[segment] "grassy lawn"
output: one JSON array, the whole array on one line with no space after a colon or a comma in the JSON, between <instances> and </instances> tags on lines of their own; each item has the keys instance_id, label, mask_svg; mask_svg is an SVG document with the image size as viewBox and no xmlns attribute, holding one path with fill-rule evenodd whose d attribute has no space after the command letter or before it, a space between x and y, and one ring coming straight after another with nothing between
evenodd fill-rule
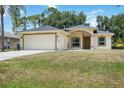
<instances>
[{"instance_id":1,"label":"grassy lawn","mask_svg":"<svg viewBox=\"0 0 124 93\"><path fill-rule=\"evenodd\" d=\"M22 57L0 62L0 87L124 87L124 51L122 50L116 50L112 51L63 51L47 53L40 54Z\"/></svg>"}]
</instances>

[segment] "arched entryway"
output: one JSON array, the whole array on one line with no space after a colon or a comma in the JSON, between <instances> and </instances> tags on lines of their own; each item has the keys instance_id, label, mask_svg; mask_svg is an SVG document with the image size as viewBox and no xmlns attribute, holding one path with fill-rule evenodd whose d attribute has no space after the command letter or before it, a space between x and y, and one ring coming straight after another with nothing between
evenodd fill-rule
<instances>
[{"instance_id":1,"label":"arched entryway","mask_svg":"<svg viewBox=\"0 0 124 93\"><path fill-rule=\"evenodd\" d=\"M77 49L91 49L91 33L86 31L81 31L77 30L79 31L72 31L70 32L70 36L71 48L74 49L72 48Z\"/></svg>"}]
</instances>

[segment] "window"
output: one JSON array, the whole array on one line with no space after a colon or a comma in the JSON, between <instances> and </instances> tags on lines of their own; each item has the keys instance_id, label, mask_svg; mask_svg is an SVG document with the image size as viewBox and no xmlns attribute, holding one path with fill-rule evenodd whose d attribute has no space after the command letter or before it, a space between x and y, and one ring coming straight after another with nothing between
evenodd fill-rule
<instances>
[{"instance_id":1,"label":"window","mask_svg":"<svg viewBox=\"0 0 124 93\"><path fill-rule=\"evenodd\" d=\"M106 40L106 38L104 37L99 37L99 41L98 42L99 46L105 46Z\"/></svg>"},{"instance_id":2,"label":"window","mask_svg":"<svg viewBox=\"0 0 124 93\"><path fill-rule=\"evenodd\" d=\"M73 37L72 40L72 47L80 47L80 38L78 37Z\"/></svg>"}]
</instances>

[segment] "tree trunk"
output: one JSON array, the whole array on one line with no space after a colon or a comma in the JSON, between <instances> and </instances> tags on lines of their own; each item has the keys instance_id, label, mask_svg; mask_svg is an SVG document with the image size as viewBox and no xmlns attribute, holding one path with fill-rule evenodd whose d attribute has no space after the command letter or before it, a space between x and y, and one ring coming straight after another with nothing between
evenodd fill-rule
<instances>
[{"instance_id":1,"label":"tree trunk","mask_svg":"<svg viewBox=\"0 0 124 93\"><path fill-rule=\"evenodd\" d=\"M0 5L1 13L0 11L1 19L1 29L2 37L1 35L2 45L2 51L4 51L4 17L3 19L4 10L2 5Z\"/></svg>"}]
</instances>

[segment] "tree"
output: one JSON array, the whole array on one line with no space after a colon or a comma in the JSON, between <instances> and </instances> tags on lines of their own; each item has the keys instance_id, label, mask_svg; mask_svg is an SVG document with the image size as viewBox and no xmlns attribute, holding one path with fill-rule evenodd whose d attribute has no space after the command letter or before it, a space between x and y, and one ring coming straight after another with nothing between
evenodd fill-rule
<instances>
[{"instance_id":1,"label":"tree","mask_svg":"<svg viewBox=\"0 0 124 93\"><path fill-rule=\"evenodd\" d=\"M102 16L98 15L97 18L97 23L98 25L97 26L99 30L107 31L111 29L110 28L109 29L110 25L109 19L110 20L107 16Z\"/></svg>"},{"instance_id":2,"label":"tree","mask_svg":"<svg viewBox=\"0 0 124 93\"><path fill-rule=\"evenodd\" d=\"M1 21L1 26L2 30L1 28L2 32L2 51L4 51L4 18L3 17L5 12L9 12L7 13L11 16L12 22L12 27L13 25L12 30L15 31L18 26L18 22L21 15L21 11L19 10L24 10L25 9L24 6L14 5L16 6L8 5L0 5L0 9ZM5 8L7 8L7 11L5 11Z\"/></svg>"},{"instance_id":3,"label":"tree","mask_svg":"<svg viewBox=\"0 0 124 93\"><path fill-rule=\"evenodd\" d=\"M33 25L33 28L41 27L43 25L44 19L44 14L42 13L43 14L38 14L30 16L29 16L25 19L27 19L27 24L29 24L31 28ZM23 20L22 18L21 20Z\"/></svg>"},{"instance_id":4,"label":"tree","mask_svg":"<svg viewBox=\"0 0 124 93\"><path fill-rule=\"evenodd\" d=\"M83 12L67 11L60 11L55 8L52 7L47 9L46 8L45 12L40 13L42 14L37 14L29 16L26 17L26 20L23 16L20 21L20 26L18 26L22 28L23 31L25 27L24 26L25 24L29 24L27 25L31 27L29 28L34 28L41 27L43 25L48 25L62 29L65 28L72 26L80 25L84 24L85 26L86 16Z\"/></svg>"},{"instance_id":5,"label":"tree","mask_svg":"<svg viewBox=\"0 0 124 93\"><path fill-rule=\"evenodd\" d=\"M54 8L48 8L48 11L47 9L45 14L47 15L47 18L45 18L45 23L44 21L45 24L53 26L61 29L66 28L71 26L82 25L80 24L85 24L86 19L86 15L82 12L76 13L78 12L72 11L62 11L62 12Z\"/></svg>"},{"instance_id":6,"label":"tree","mask_svg":"<svg viewBox=\"0 0 124 93\"><path fill-rule=\"evenodd\" d=\"M21 18L18 23L18 30L27 30L27 20L26 16L25 16Z\"/></svg>"},{"instance_id":7,"label":"tree","mask_svg":"<svg viewBox=\"0 0 124 93\"><path fill-rule=\"evenodd\" d=\"M21 16L21 11L26 11L24 6L20 5L11 5L7 6L8 10L7 8L8 12L9 16L10 15L12 22L12 31L15 32L19 25L19 20Z\"/></svg>"},{"instance_id":8,"label":"tree","mask_svg":"<svg viewBox=\"0 0 124 93\"><path fill-rule=\"evenodd\" d=\"M98 15L96 19L97 19L97 27L99 30L103 30L103 16Z\"/></svg>"},{"instance_id":9,"label":"tree","mask_svg":"<svg viewBox=\"0 0 124 93\"><path fill-rule=\"evenodd\" d=\"M115 33L114 38L115 36L115 39L116 43L119 39L120 41L120 37L121 39L124 43L124 14L117 14L119 15L114 15L112 16L110 21L111 27L111 32Z\"/></svg>"},{"instance_id":10,"label":"tree","mask_svg":"<svg viewBox=\"0 0 124 93\"><path fill-rule=\"evenodd\" d=\"M114 37L113 38L114 41L116 42L120 41L120 40L124 42L124 14L117 14L119 15L114 15L110 18L109 18L106 16L99 16L98 14L97 19L98 26L97 24L97 26L99 30L108 31L115 33Z\"/></svg>"},{"instance_id":11,"label":"tree","mask_svg":"<svg viewBox=\"0 0 124 93\"><path fill-rule=\"evenodd\" d=\"M106 16L102 17L104 18L103 21L103 30L106 31L110 31L110 19Z\"/></svg>"}]
</instances>

